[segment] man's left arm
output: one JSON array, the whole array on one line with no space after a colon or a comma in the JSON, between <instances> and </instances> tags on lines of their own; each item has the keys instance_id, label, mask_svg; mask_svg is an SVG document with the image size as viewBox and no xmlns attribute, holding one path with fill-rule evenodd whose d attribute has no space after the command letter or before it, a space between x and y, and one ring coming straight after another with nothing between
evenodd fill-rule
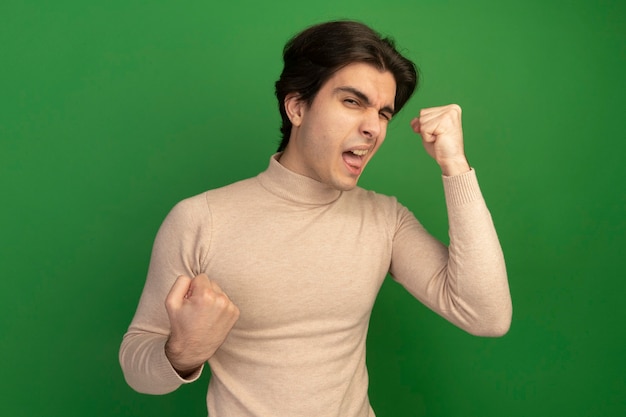
<instances>
[{"instance_id":1,"label":"man's left arm","mask_svg":"<svg viewBox=\"0 0 626 417\"><path fill-rule=\"evenodd\" d=\"M422 110L419 117L410 122L413 130L421 135L424 148L438 163L442 171L449 223L450 246L446 247L426 232L412 214L402 206L398 213L398 228L394 237L391 274L415 296L432 309L456 325L473 334L485 336L499 336L506 333L510 325L512 309L504 258L492 220L481 193L474 170L470 168L464 153L460 106L450 105Z\"/></svg>"}]
</instances>

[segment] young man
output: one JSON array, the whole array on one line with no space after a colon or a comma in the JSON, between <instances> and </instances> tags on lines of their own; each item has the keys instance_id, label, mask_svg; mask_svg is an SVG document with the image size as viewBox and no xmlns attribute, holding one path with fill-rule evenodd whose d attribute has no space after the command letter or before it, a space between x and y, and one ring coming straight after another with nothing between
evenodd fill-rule
<instances>
[{"instance_id":1,"label":"young man","mask_svg":"<svg viewBox=\"0 0 626 417\"><path fill-rule=\"evenodd\" d=\"M425 305L472 334L497 337L507 332L511 317L511 305L504 262L498 239L473 172L464 155L460 108L455 105L425 109L410 123L442 170L450 227L449 249L427 233L413 215L395 199L356 187L358 178L384 141L388 121L402 108L414 90L418 80L413 64L397 52L391 43L360 23L344 21L312 26L287 43L284 53L285 67L275 87L283 120L283 141L266 170L257 176L180 202L167 216L156 237L145 287L136 313L120 348L120 360L127 382L140 393L164 394L197 379L208 360L212 373L207 398L209 416L311 416L374 417L367 395L368 379L365 361L365 344L370 314L379 289L388 272Z\"/></svg>"}]
</instances>

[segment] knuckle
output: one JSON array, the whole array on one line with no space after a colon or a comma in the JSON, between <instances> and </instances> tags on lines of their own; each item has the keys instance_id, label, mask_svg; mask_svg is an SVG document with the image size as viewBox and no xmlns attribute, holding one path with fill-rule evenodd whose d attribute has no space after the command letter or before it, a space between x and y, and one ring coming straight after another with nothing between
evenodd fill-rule
<instances>
[{"instance_id":1,"label":"knuckle","mask_svg":"<svg viewBox=\"0 0 626 417\"><path fill-rule=\"evenodd\" d=\"M201 299L203 303L208 303L212 304L216 302L217 296L218 295L209 288L203 288L200 294Z\"/></svg>"},{"instance_id":2,"label":"knuckle","mask_svg":"<svg viewBox=\"0 0 626 417\"><path fill-rule=\"evenodd\" d=\"M459 114L463 113L462 112L462 109L460 105L456 104L452 104L450 107L452 110Z\"/></svg>"},{"instance_id":3,"label":"knuckle","mask_svg":"<svg viewBox=\"0 0 626 417\"><path fill-rule=\"evenodd\" d=\"M232 303L231 302L230 311L233 317L238 318L240 315L240 311L238 307L234 304Z\"/></svg>"},{"instance_id":4,"label":"knuckle","mask_svg":"<svg viewBox=\"0 0 626 417\"><path fill-rule=\"evenodd\" d=\"M176 305L174 301L171 297L167 297L164 302L166 310L172 312L170 311L174 311L176 309Z\"/></svg>"},{"instance_id":5,"label":"knuckle","mask_svg":"<svg viewBox=\"0 0 626 417\"><path fill-rule=\"evenodd\" d=\"M214 291L217 293L221 293L223 292L221 288L217 282L213 280L210 280L209 282L212 289Z\"/></svg>"},{"instance_id":6,"label":"knuckle","mask_svg":"<svg viewBox=\"0 0 626 417\"><path fill-rule=\"evenodd\" d=\"M215 298L213 302L215 306L222 310L226 310L229 307L230 301L226 295L222 293L220 294L214 294L213 298Z\"/></svg>"}]
</instances>

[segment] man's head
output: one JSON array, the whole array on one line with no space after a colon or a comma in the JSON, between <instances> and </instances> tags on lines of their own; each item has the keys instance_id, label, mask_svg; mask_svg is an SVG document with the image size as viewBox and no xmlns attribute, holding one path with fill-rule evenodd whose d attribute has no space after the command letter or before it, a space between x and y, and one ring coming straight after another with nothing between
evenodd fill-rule
<instances>
[{"instance_id":1,"label":"man's head","mask_svg":"<svg viewBox=\"0 0 626 417\"><path fill-rule=\"evenodd\" d=\"M276 94L282 119L281 133L283 138L278 151L284 151L291 137L292 123L285 109L285 100L288 95L295 94L305 104L310 105L325 82L339 70L353 63L364 63L372 66L381 71L391 72L396 83L396 90L394 102L394 113L398 112L408 100L416 88L418 81L415 65L396 50L393 41L388 38L383 38L377 33L362 23L351 21L333 21L312 26L294 37L286 44L283 52L284 66L280 79L276 83Z\"/></svg>"}]
</instances>

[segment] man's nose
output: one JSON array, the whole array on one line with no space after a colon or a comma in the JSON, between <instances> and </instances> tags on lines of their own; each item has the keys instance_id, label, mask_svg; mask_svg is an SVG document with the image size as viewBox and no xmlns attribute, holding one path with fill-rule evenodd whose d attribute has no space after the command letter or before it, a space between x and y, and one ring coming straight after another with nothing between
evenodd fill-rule
<instances>
[{"instance_id":1,"label":"man's nose","mask_svg":"<svg viewBox=\"0 0 626 417\"><path fill-rule=\"evenodd\" d=\"M380 135L382 122L379 114L376 109L370 108L364 114L363 119L361 123L361 132L364 137L371 140L376 139Z\"/></svg>"}]
</instances>

